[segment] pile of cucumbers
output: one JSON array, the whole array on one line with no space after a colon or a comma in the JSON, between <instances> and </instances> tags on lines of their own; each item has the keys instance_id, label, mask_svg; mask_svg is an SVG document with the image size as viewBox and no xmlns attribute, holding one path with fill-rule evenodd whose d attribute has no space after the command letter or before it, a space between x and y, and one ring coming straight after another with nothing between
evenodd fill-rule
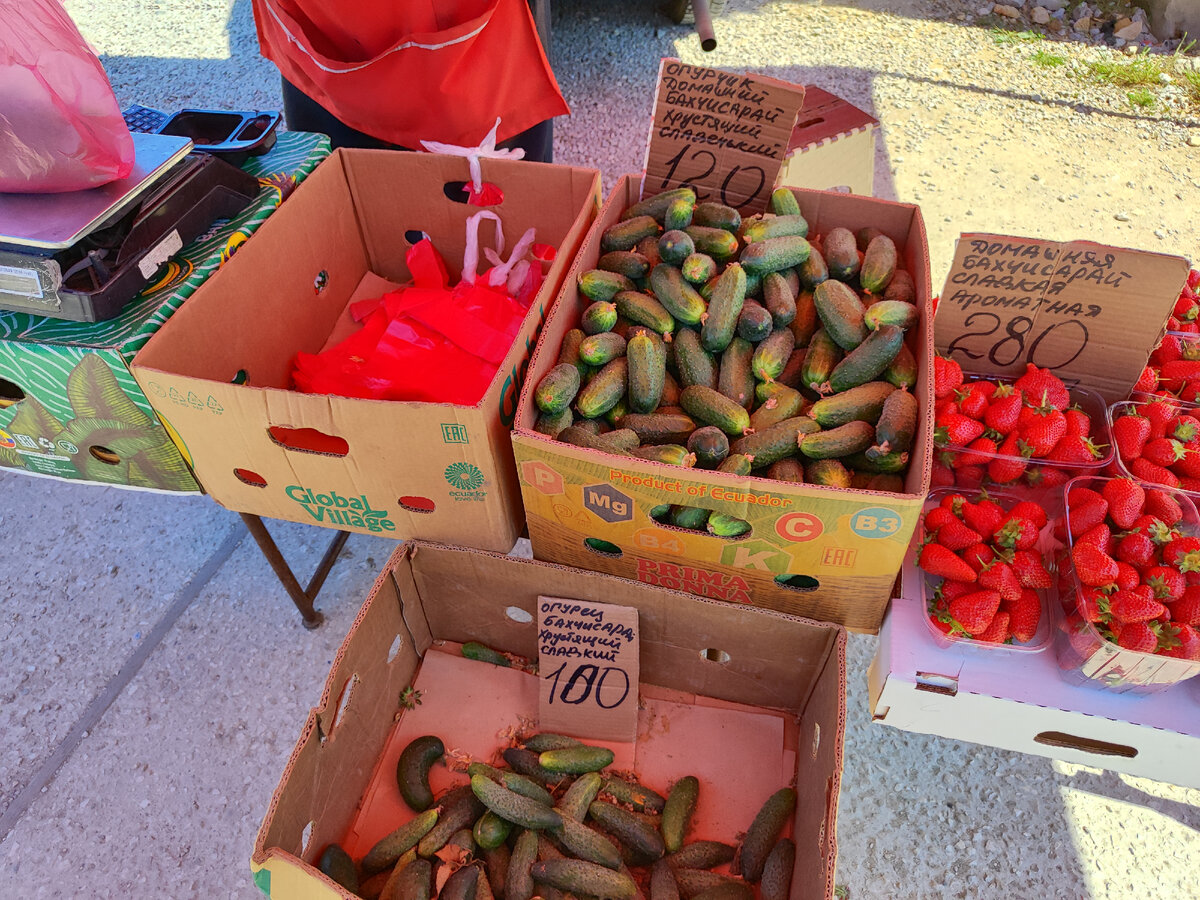
<instances>
[{"instance_id":1,"label":"pile of cucumbers","mask_svg":"<svg viewBox=\"0 0 1200 900\"><path fill-rule=\"evenodd\" d=\"M579 291L585 303L578 327L567 332L556 364L536 385L534 398L540 412L534 429L566 443L668 464L837 487L900 492L919 418L915 387L918 365L905 335L920 322L913 281L892 238L873 228L833 228L821 236L812 235L792 191L780 188L772 194L769 213L743 219L735 209L712 202L697 203L693 189L679 187L640 201L603 232L597 267L578 275Z\"/></svg>"},{"instance_id":2,"label":"pile of cucumbers","mask_svg":"<svg viewBox=\"0 0 1200 900\"><path fill-rule=\"evenodd\" d=\"M402 752L396 769L400 795L417 815L383 838L357 863L336 843L324 849L317 866L331 879L365 900L480 900L568 900L571 896L632 900L644 896L639 881L649 887L649 900L755 900L755 884L762 900L788 900L796 850L794 841L782 836L795 813L797 794L786 786L767 799L738 844L687 839L701 784L693 775L680 778L664 796L645 786L602 773L613 761L613 752L561 735L542 732L503 752L506 769L475 761L468 766L469 784L460 784L435 798L429 786L429 769L445 757L443 741L433 734L415 738Z\"/></svg>"}]
</instances>

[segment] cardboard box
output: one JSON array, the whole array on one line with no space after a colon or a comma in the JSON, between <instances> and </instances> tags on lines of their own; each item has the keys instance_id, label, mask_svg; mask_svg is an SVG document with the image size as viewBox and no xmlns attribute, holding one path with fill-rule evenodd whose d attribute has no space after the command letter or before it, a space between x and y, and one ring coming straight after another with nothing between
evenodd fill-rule
<instances>
[{"instance_id":1,"label":"cardboard box","mask_svg":"<svg viewBox=\"0 0 1200 900\"><path fill-rule=\"evenodd\" d=\"M904 730L947 737L1155 779L1187 787L1200 788L1200 769L1194 763L1200 756L1200 690L1186 682L1154 695L1120 694L1069 684L1060 674L1052 641L1041 651L1017 654L977 647L939 648L925 624L920 592L921 571L910 562L903 570L902 598L894 600L881 629L877 653L869 670L870 705L874 721Z\"/></svg>"},{"instance_id":2,"label":"cardboard box","mask_svg":"<svg viewBox=\"0 0 1200 900\"><path fill-rule=\"evenodd\" d=\"M845 190L858 195L869 196L873 195L876 144L879 121L864 111L818 87L806 86L804 103L788 145L786 158L776 184L824 190Z\"/></svg>"},{"instance_id":3,"label":"cardboard box","mask_svg":"<svg viewBox=\"0 0 1200 900\"><path fill-rule=\"evenodd\" d=\"M891 235L904 250L905 264L913 276L924 317L912 337L920 371L916 393L921 405L921 419L903 494L836 489L676 467L574 447L536 433L533 388L556 361L564 334L578 323L584 303L579 300L576 275L596 266L602 230L636 199L637 180L625 177L618 183L587 240L539 342L519 407L513 438L533 550L536 558L602 571L720 599L775 609L873 632L878 628L929 487L932 445L932 338L927 241L919 207L829 192L795 190L802 210L816 233L841 224L854 230L870 224ZM703 506L747 520L753 528L744 538L732 540L663 525L650 518L649 511L664 502Z\"/></svg>"},{"instance_id":4,"label":"cardboard box","mask_svg":"<svg viewBox=\"0 0 1200 900\"><path fill-rule=\"evenodd\" d=\"M129 370L135 354L199 286L231 256L329 152L329 139L324 135L290 132L281 134L270 153L248 159L243 168L258 177L263 188L257 201L232 220L216 222L207 234L181 250L161 268L150 285L128 303L119 316L103 322L82 323L13 312L0 312L0 466L36 475L163 491L199 493L200 489L190 469L190 455L167 419L161 420Z\"/></svg>"},{"instance_id":5,"label":"cardboard box","mask_svg":"<svg viewBox=\"0 0 1200 900\"><path fill-rule=\"evenodd\" d=\"M407 817L395 783L395 761L411 736L436 733L447 746L484 760L508 743L499 732L522 725L517 716L537 714L537 676L464 659L456 648L473 639L503 651L536 659L535 610L539 594L634 607L640 620L642 709L637 742L612 745L618 764L633 765L649 786L664 793L672 780L692 772L704 782L691 838L723 835L728 842L751 821L764 796L750 789L738 797L740 779L766 776L780 787L794 778L799 801L791 829L798 848L791 898L833 898L836 857L836 815L842 763L845 702L845 634L840 628L759 610L746 610L598 574L463 549L415 542L402 546L390 560L337 655L319 703L309 715L257 837L251 863L257 885L274 900L312 900L350 897L313 866L328 843L340 842L355 859ZM436 685L413 710L398 710L397 699L404 687L425 685L436 676ZM447 770L438 765L431 773L435 790L451 781ZM722 732L696 733L721 721L741 723ZM672 758L663 749L671 740L690 742ZM746 755L731 765L731 750ZM487 665L488 679L476 676Z\"/></svg>"},{"instance_id":6,"label":"cardboard box","mask_svg":"<svg viewBox=\"0 0 1200 900\"><path fill-rule=\"evenodd\" d=\"M470 175L466 158L389 151L337 150L294 195L286 207L141 350L133 371L158 411L172 421L193 454L196 474L205 490L226 508L269 517L397 538L424 537L507 552L524 528L508 433L527 360L543 318L599 205L599 173L593 170L506 160L483 160L482 176L505 192L499 213L510 248L528 227L537 226L537 241L557 247L557 257L513 344L480 402L473 407L417 402L378 401L299 393L290 389L290 367L296 351L316 353L345 332L351 300L376 277L400 283L409 279L404 254L425 232L453 270L461 270L468 218L480 209L449 198Z\"/></svg>"}]
</instances>

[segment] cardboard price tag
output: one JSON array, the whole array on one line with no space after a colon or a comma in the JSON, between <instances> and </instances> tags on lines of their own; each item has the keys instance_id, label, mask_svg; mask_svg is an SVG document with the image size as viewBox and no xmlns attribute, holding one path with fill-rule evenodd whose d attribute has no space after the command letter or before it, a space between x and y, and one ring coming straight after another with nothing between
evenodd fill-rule
<instances>
[{"instance_id":1,"label":"cardboard price tag","mask_svg":"<svg viewBox=\"0 0 1200 900\"><path fill-rule=\"evenodd\" d=\"M662 59L642 185L643 198L675 187L692 186L699 201L714 201L739 209L744 215L765 212L799 112L804 102L804 87L765 77L740 75L711 68L688 65L673 59Z\"/></svg>"},{"instance_id":2,"label":"cardboard price tag","mask_svg":"<svg viewBox=\"0 0 1200 900\"><path fill-rule=\"evenodd\" d=\"M965 370L985 374L1020 375L1028 363L1052 370L1070 386L1082 385L1101 394L1109 403L1127 398L1159 339L1188 274L1188 262L1183 258L1080 241L1066 243L986 234L963 234L959 239L935 317L935 346L940 353L959 362Z\"/></svg>"},{"instance_id":3,"label":"cardboard price tag","mask_svg":"<svg viewBox=\"0 0 1200 900\"><path fill-rule=\"evenodd\" d=\"M542 596L538 597L539 721L540 729L600 740L632 741L636 735L639 675L638 613L635 608Z\"/></svg>"}]
</instances>

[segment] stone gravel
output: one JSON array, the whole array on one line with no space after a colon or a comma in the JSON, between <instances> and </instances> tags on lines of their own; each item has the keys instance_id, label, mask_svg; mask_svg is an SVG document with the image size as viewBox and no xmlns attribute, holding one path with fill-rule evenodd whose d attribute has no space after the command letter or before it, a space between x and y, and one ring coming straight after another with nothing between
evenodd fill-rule
<instances>
[{"instance_id":1,"label":"stone gravel","mask_svg":"<svg viewBox=\"0 0 1200 900\"><path fill-rule=\"evenodd\" d=\"M976 230L1059 239L1079 238L1200 257L1200 109L1166 83L1153 110L1133 108L1124 89L1082 78L1089 60L1123 58L1124 48L1098 45L1105 37L998 43L996 8L981 1L862 0L858 3L731 0L716 21L719 48L705 55L694 34L658 15L653 0L567 1L553 4L553 63L573 115L556 123L556 161L601 168L606 188L642 166L656 72L662 56L823 87L874 114L882 122L876 164L876 195L921 204L928 227L935 287L945 275L959 233ZM355 538L326 595L330 624L312 636L278 617L286 604L247 542L170 633L124 693L0 845L0 876L23 896L254 897L246 862L259 820L338 641L386 554L385 541L360 546ZM867 708L866 673L877 639L853 634L849 642L848 714L839 823L839 882L853 898L1196 897L1200 855L1200 791L874 725ZM279 108L278 73L258 55L248 0L197 0L181 5L132 0L67 0L67 7L102 57L122 105ZM203 547L183 549L164 538L163 498L36 481L0 471L0 497L36 492L28 504L86 510L68 523L103 522L116 494L129 514L120 537L103 531L92 537L89 561L54 545L64 526L55 516L15 520L36 556L0 551L4 572L30 565L29 587L78 588L116 619L101 653L120 660L121 647L169 598L161 559L190 574ZM63 729L83 699L114 664L73 666L70 622L11 618L5 608L3 723L53 737ZM52 741L13 744L12 732L4 734L0 802L6 803ZM57 642L59 678L13 691L18 666L32 666L48 635ZM283 528L280 546L312 565L324 533L298 527ZM106 572L109 558L141 576L135 586L96 576L76 584L80 567ZM1066 56L1065 65L1043 69L1029 59L1038 48ZM1006 28L1027 30L1035 3L1027 2Z\"/></svg>"}]
</instances>

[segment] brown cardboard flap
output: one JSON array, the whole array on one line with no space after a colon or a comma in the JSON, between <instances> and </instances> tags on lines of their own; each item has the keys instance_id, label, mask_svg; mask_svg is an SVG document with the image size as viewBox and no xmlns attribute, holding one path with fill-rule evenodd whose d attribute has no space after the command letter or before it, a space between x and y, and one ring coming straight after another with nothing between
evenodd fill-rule
<instances>
[{"instance_id":1,"label":"brown cardboard flap","mask_svg":"<svg viewBox=\"0 0 1200 900\"><path fill-rule=\"evenodd\" d=\"M866 128L873 128L879 125L878 120L864 111L818 87L805 85L804 102L788 145L789 154L820 146L826 142Z\"/></svg>"},{"instance_id":2,"label":"brown cardboard flap","mask_svg":"<svg viewBox=\"0 0 1200 900\"><path fill-rule=\"evenodd\" d=\"M804 87L761 76L746 76L706 67L688 65L674 59L661 60L642 188L643 197L684 185L695 187L698 201L710 200L732 206L747 214L765 211L799 113L804 101Z\"/></svg>"},{"instance_id":3,"label":"brown cardboard flap","mask_svg":"<svg viewBox=\"0 0 1200 900\"><path fill-rule=\"evenodd\" d=\"M1120 248L1083 241L1062 243L1035 239L984 234L962 234L939 304L935 338L937 350L973 372L1014 376L1023 373L1028 363L1052 370L1071 386L1081 384L1100 393L1110 403L1127 397L1164 330L1167 319L1186 280L1189 264L1181 257Z\"/></svg>"}]
</instances>

